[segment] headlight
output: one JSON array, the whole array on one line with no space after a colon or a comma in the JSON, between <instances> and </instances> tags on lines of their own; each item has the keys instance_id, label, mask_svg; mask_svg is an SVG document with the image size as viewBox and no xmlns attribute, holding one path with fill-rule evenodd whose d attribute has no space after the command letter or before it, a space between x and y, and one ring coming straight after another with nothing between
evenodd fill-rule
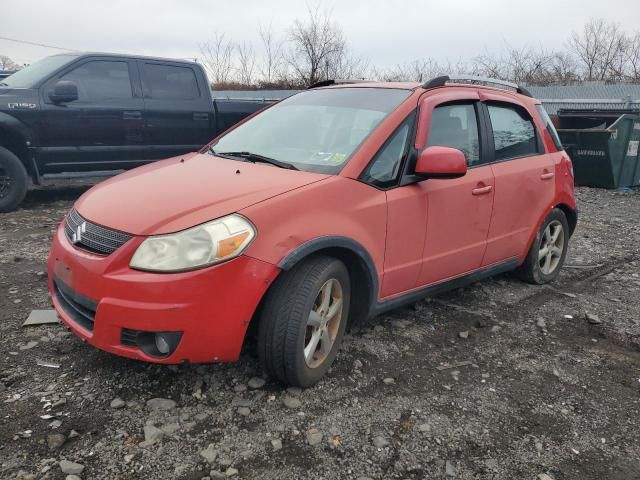
<instances>
[{"instance_id":1,"label":"headlight","mask_svg":"<svg viewBox=\"0 0 640 480\"><path fill-rule=\"evenodd\" d=\"M218 263L240 255L256 235L255 229L251 223L242 216L234 214L174 234L149 237L139 246L129 264L131 268L148 271L167 272L172 272L195 269Z\"/></svg>"}]
</instances>

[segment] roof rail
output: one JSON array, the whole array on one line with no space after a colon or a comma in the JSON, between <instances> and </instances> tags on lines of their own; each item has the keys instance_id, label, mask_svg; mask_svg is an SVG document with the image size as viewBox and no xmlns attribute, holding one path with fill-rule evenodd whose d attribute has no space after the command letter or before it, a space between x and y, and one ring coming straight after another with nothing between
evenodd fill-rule
<instances>
[{"instance_id":1,"label":"roof rail","mask_svg":"<svg viewBox=\"0 0 640 480\"><path fill-rule=\"evenodd\" d=\"M309 89L318 88L333 85L347 84L362 83L368 83L372 82L371 80L351 79L330 79L317 82L306 88Z\"/></svg>"},{"instance_id":2,"label":"roof rail","mask_svg":"<svg viewBox=\"0 0 640 480\"><path fill-rule=\"evenodd\" d=\"M447 75L436 77L426 82L421 86L426 89L446 86L446 84L451 83L485 84L494 85L501 87L505 87L525 96L532 97L531 93L526 89L514 83L498 79L486 77L461 74L456 74L452 75Z\"/></svg>"}]
</instances>

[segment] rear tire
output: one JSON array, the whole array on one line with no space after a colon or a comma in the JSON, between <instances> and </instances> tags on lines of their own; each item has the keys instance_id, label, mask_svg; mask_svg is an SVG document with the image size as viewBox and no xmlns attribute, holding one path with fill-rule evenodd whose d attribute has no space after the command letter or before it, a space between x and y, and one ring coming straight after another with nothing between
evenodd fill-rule
<instances>
[{"instance_id":1,"label":"rear tire","mask_svg":"<svg viewBox=\"0 0 640 480\"><path fill-rule=\"evenodd\" d=\"M0 146L0 213L5 213L15 210L23 200L27 192L28 184L28 175L24 166L18 157L10 151Z\"/></svg>"},{"instance_id":2,"label":"rear tire","mask_svg":"<svg viewBox=\"0 0 640 480\"><path fill-rule=\"evenodd\" d=\"M335 359L342 340L347 322L350 303L350 280L348 271L342 262L334 258L321 255L314 255L280 275L265 299L260 319L258 338L258 350L261 366L270 375L291 386L308 387L318 382L326 373Z\"/></svg>"},{"instance_id":3,"label":"rear tire","mask_svg":"<svg viewBox=\"0 0 640 480\"><path fill-rule=\"evenodd\" d=\"M520 278L527 283L538 284L548 283L556 279L564 263L567 251L570 232L566 216L562 210L554 208L544 221L534 240L524 263L518 268L517 273Z\"/></svg>"}]
</instances>

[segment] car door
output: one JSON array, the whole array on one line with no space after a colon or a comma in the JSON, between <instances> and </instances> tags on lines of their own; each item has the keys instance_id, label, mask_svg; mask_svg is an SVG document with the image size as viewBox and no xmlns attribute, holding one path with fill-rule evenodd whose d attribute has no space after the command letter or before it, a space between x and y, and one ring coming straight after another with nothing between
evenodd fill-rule
<instances>
[{"instance_id":1,"label":"car door","mask_svg":"<svg viewBox=\"0 0 640 480\"><path fill-rule=\"evenodd\" d=\"M148 147L147 152L151 159L166 158L199 149L214 137L210 128L212 112L212 102L208 87L203 81L204 75L196 75L195 66L184 64L170 64L151 61L138 61L143 86L146 122L145 131L145 143Z\"/></svg>"},{"instance_id":2,"label":"car door","mask_svg":"<svg viewBox=\"0 0 640 480\"><path fill-rule=\"evenodd\" d=\"M378 153L364 172L361 179L387 191L387 232L384 267L380 296L384 299L479 268L485 250L493 199L493 175L490 167L482 164L485 149L482 145L477 113L479 96L474 90L428 96L421 102L417 126L409 135L414 148L403 151L398 148L405 139L405 123L414 124L413 117L405 120ZM431 145L443 145L461 149L467 159L469 170L464 177L456 179L430 179L407 185L399 183L397 172L411 174L412 162L417 152Z\"/></svg>"},{"instance_id":3,"label":"car door","mask_svg":"<svg viewBox=\"0 0 640 480\"><path fill-rule=\"evenodd\" d=\"M531 115L526 106L515 99L498 94L484 94L482 109L488 125L492 160L491 168L495 178L495 193L493 213L487 241L487 248L482 265L489 265L508 259L524 256L533 233L552 204L555 188L555 168L551 156L545 153L541 139Z\"/></svg>"},{"instance_id":4,"label":"car door","mask_svg":"<svg viewBox=\"0 0 640 480\"><path fill-rule=\"evenodd\" d=\"M485 251L495 192L494 177L490 166L485 163L486 152L482 140L482 130L479 120L479 104L476 100L459 99L435 105L432 112L425 146L446 146L459 149L466 155L468 171L464 176L454 179L430 179L421 183L426 198L428 214L422 265L418 280L418 286L425 286L460 276L480 268Z\"/></svg>"},{"instance_id":5,"label":"car door","mask_svg":"<svg viewBox=\"0 0 640 480\"><path fill-rule=\"evenodd\" d=\"M43 118L48 128L41 129L37 155L44 172L113 170L134 166L139 154L143 139L143 103L139 90L135 88L137 73L131 61L106 57L83 59L46 82L42 89L43 99ZM66 103L53 103L47 96L57 82L62 80L75 82L78 89L78 100Z\"/></svg>"}]
</instances>

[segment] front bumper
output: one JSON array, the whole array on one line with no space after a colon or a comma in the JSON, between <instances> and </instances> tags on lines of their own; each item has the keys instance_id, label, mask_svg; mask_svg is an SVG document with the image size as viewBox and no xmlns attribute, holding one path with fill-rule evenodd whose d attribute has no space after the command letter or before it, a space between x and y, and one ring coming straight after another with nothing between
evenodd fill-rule
<instances>
[{"instance_id":1,"label":"front bumper","mask_svg":"<svg viewBox=\"0 0 640 480\"><path fill-rule=\"evenodd\" d=\"M62 224L56 231L48 260L49 288L56 311L64 323L77 335L95 347L121 356L150 362L163 363L236 361L239 355L248 325L262 297L279 272L277 266L243 255L219 265L189 272L162 274L137 271L128 267L129 260L142 241L143 237L134 237L109 256L99 256L76 248L68 241ZM184 332L174 352L165 357L152 356L132 344L126 334L132 330L150 332L176 331Z\"/></svg>"}]
</instances>

